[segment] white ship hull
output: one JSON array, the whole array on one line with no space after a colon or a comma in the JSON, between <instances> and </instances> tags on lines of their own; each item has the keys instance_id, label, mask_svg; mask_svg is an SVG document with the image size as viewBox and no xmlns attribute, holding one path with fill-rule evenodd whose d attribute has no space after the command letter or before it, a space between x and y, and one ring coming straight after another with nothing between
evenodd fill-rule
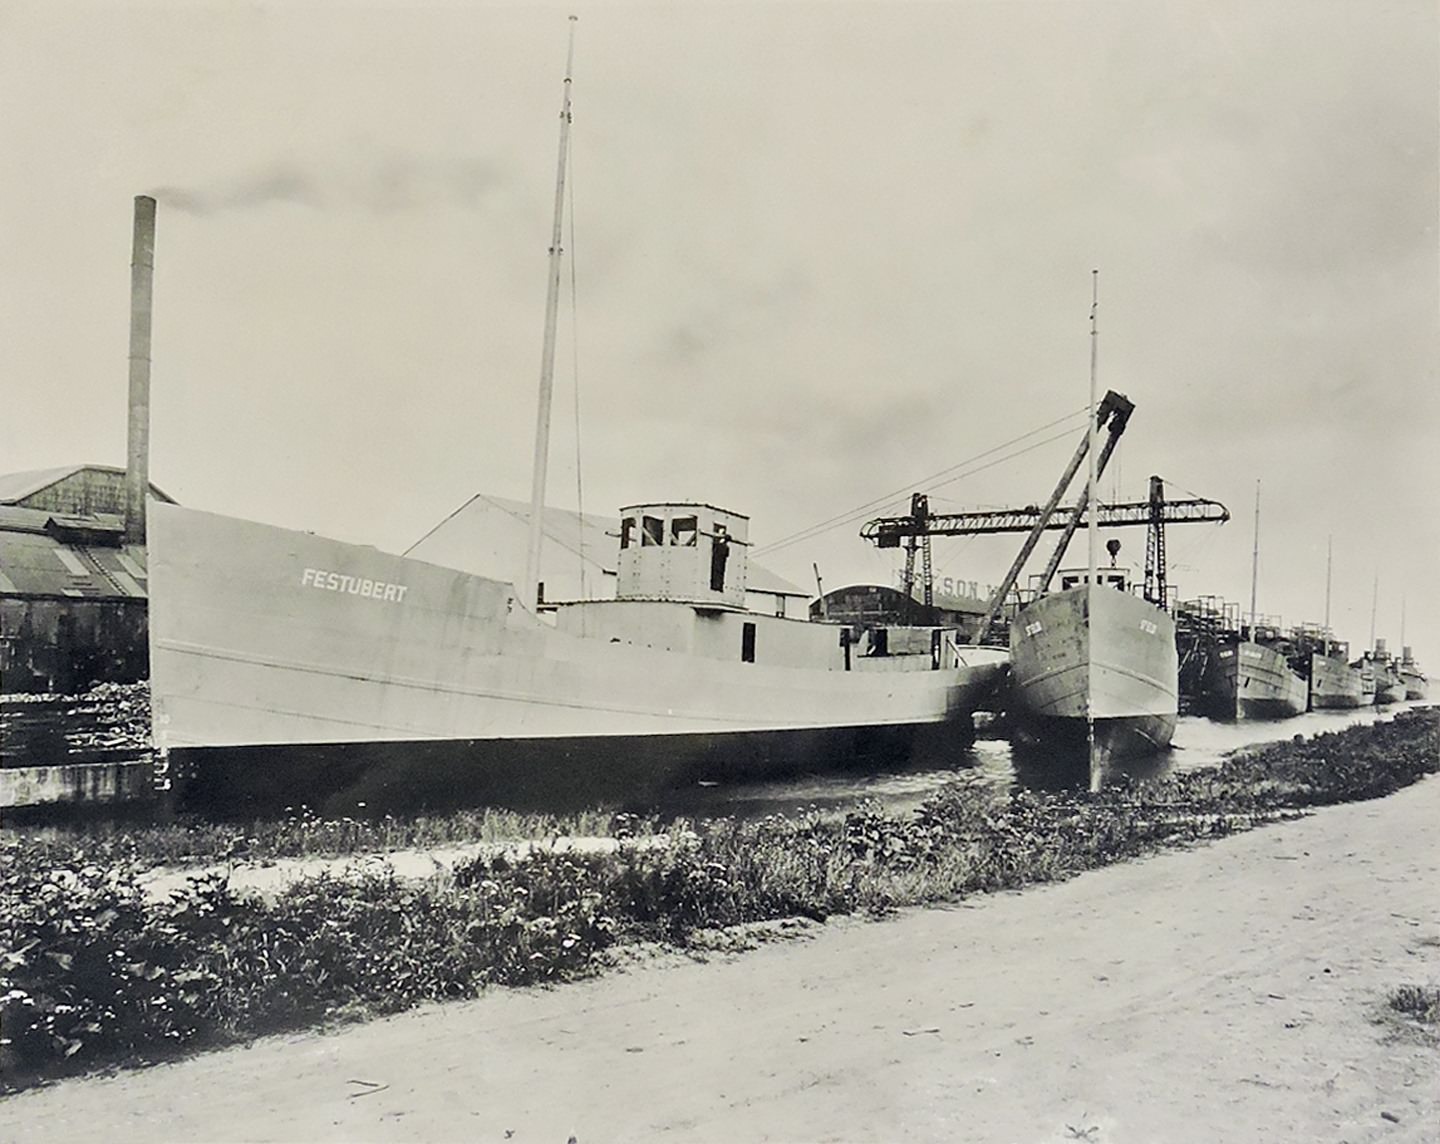
<instances>
[{"instance_id":1,"label":"white ship hull","mask_svg":"<svg viewBox=\"0 0 1440 1144\"><path fill-rule=\"evenodd\" d=\"M396 756L442 755L447 787L487 766L514 770L542 760L587 783L614 762L622 739L644 755L673 743L673 754L720 766L732 736L751 767L776 757L823 766L836 738L874 740L880 728L908 741L905 729L941 725L969 714L998 685L1006 666L1003 651L939 646L928 670L898 670L916 664L856 662L840 644L838 627L677 603L617 601L582 606L573 622L553 627L523 607L511 585L325 538L157 504L150 519L151 670L156 746L176 752L202 788L208 771L228 771L221 788L238 791L247 770L287 789L307 790L307 756L344 775L345 786L380 761L405 783L424 784L424 773ZM745 639L754 663L741 660Z\"/></svg>"}]
</instances>

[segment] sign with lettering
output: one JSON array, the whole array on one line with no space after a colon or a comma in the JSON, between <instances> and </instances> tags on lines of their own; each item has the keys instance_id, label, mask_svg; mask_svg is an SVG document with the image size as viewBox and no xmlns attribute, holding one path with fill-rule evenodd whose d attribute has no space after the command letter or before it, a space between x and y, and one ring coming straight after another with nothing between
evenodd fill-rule
<instances>
[{"instance_id":1,"label":"sign with lettering","mask_svg":"<svg viewBox=\"0 0 1440 1144\"><path fill-rule=\"evenodd\" d=\"M323 569L305 568L302 575L301 584L305 586L373 599L385 602L402 602L409 586L362 578Z\"/></svg>"},{"instance_id":2,"label":"sign with lettering","mask_svg":"<svg viewBox=\"0 0 1440 1144\"><path fill-rule=\"evenodd\" d=\"M956 597L968 597L981 600L987 600L994 594L995 585L948 576L946 577L936 577L933 582L933 590L942 595ZM902 570L896 570L896 583L903 591L904 583L904 575ZM917 576L916 584L918 588L919 581Z\"/></svg>"}]
</instances>

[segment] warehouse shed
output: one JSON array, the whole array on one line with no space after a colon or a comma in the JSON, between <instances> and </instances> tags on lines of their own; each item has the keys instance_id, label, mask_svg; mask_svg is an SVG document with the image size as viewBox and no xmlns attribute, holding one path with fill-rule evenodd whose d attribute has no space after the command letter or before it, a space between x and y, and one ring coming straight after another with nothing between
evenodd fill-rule
<instances>
[{"instance_id":1,"label":"warehouse shed","mask_svg":"<svg viewBox=\"0 0 1440 1144\"><path fill-rule=\"evenodd\" d=\"M148 675L146 557L144 545L125 543L125 469L99 465L76 465L0 476L0 693L43 692L74 694L98 682L134 682ZM149 495L170 503L174 501L152 484Z\"/></svg>"},{"instance_id":2,"label":"warehouse shed","mask_svg":"<svg viewBox=\"0 0 1440 1144\"><path fill-rule=\"evenodd\" d=\"M832 590L810 605L810 617L859 628L880 627L895 624L935 624L960 628L967 640L975 637L987 607L987 601L976 597L934 592L932 608L927 612L921 600L893 587L873 584L859 584Z\"/></svg>"}]
</instances>

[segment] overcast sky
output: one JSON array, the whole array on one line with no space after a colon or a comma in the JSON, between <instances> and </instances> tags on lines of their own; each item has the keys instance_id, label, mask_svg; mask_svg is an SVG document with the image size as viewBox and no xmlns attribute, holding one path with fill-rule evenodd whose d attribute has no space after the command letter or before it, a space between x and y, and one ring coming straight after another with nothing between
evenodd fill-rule
<instances>
[{"instance_id":1,"label":"overcast sky","mask_svg":"<svg viewBox=\"0 0 1440 1144\"><path fill-rule=\"evenodd\" d=\"M1294 623L1323 617L1326 537L1335 537L1333 625L1358 648L1367 642L1377 574L1380 634L1398 645L1403 596L1409 641L1433 672L1440 663L1440 429L1437 244L1437 21L1434 0L1382 3L1063 2L575 4L6 3L0 9L0 394L0 472L90 461L123 465L131 198L158 195L152 479L184 504L402 550L476 491L528 498L567 13L577 10L572 167L575 299L566 266L550 503L575 506L575 384L578 377L585 508L606 513L634 500L699 499L747 513L761 549L885 495L921 488L939 510L1042 502L1082 430L1077 416L1020 443L1060 439L943 486L923 479L1080 410L1088 398L1090 269L1100 268L1099 381L1137 404L1104 496L1142 500L1148 475L1230 505L1231 524L1170 529L1171 576L1183 592L1249 601L1255 481L1262 485L1259 608ZM891 580L898 559L857 539L858 521L760 557L801 584ZM998 580L1019 538L936 541L939 575ZM1129 530L1123 556L1143 562L1144 531Z\"/></svg>"}]
</instances>

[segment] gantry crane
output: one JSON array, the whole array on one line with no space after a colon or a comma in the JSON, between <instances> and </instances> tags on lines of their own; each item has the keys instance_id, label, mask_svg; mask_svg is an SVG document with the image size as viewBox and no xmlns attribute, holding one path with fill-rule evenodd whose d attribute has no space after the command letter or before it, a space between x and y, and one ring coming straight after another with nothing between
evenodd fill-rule
<instances>
[{"instance_id":1,"label":"gantry crane","mask_svg":"<svg viewBox=\"0 0 1440 1144\"><path fill-rule=\"evenodd\" d=\"M990 601L975 641L983 641L1044 530L1063 532L1039 582L1040 591L1047 590L1088 505L1088 488L1083 489L1074 506L1056 509L1087 454L1091 435L1088 430L1045 506L951 514L931 514L925 494L913 494L910 516L873 519L862 527L860 535L883 548L906 546L907 551L904 587L907 598L913 598L914 556L918 546L924 554L924 588L926 609L933 603L929 537L1025 532L1027 539ZM1100 527L1148 526L1145 597L1162 608L1166 606L1163 529L1166 523L1226 522L1230 515L1222 503L1204 498L1165 501L1162 478L1152 476L1147 501L1097 506L1097 522ZM1103 472L1135 406L1125 397L1110 390L1096 409L1096 430L1107 429L1107 437L1097 460L1097 474Z\"/></svg>"}]
</instances>

